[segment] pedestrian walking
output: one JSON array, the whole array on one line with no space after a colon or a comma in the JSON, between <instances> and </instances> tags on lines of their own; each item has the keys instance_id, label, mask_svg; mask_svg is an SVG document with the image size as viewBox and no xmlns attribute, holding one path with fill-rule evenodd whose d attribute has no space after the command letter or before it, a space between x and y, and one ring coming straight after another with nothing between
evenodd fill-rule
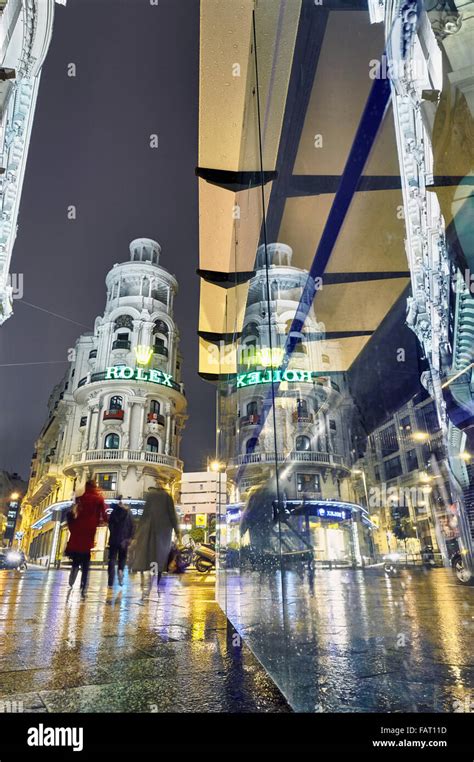
<instances>
[{"instance_id":1,"label":"pedestrian walking","mask_svg":"<svg viewBox=\"0 0 474 762\"><path fill-rule=\"evenodd\" d=\"M110 535L109 540L108 582L109 589L113 587L115 576L115 567L118 562L118 582L121 587L123 584L124 570L126 565L128 549L134 534L134 522L130 511L128 507L122 503L122 496L119 496L118 502L114 504L108 522Z\"/></svg>"},{"instance_id":2,"label":"pedestrian walking","mask_svg":"<svg viewBox=\"0 0 474 762\"><path fill-rule=\"evenodd\" d=\"M151 591L154 576L157 575L157 587L159 584L163 571L166 570L171 547L172 533L174 531L179 542L181 536L177 516L172 497L162 487L150 489L137 530L133 558L131 565L132 571L141 572L142 576L142 586L143 598ZM144 572L150 572L148 591L145 590Z\"/></svg>"},{"instance_id":3,"label":"pedestrian walking","mask_svg":"<svg viewBox=\"0 0 474 762\"><path fill-rule=\"evenodd\" d=\"M77 499L75 504L67 516L67 520L70 536L65 551L72 561L72 565L69 578L69 588L71 593L80 568L81 570L81 595L84 599L86 594L91 554L91 550L94 545L96 531L98 526L107 524L107 519L104 500L93 480L86 482L84 494Z\"/></svg>"}]
</instances>

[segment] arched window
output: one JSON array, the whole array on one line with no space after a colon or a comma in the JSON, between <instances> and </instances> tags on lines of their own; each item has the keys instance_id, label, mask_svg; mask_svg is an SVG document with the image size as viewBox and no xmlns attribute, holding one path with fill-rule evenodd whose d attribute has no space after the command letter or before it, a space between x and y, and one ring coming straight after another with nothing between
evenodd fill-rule
<instances>
[{"instance_id":1,"label":"arched window","mask_svg":"<svg viewBox=\"0 0 474 762\"><path fill-rule=\"evenodd\" d=\"M245 445L245 453L247 454L251 454L259 451L259 442L258 437L252 437L247 440L247 441Z\"/></svg>"},{"instance_id":2,"label":"arched window","mask_svg":"<svg viewBox=\"0 0 474 762\"><path fill-rule=\"evenodd\" d=\"M311 447L310 437L304 435L296 436L296 442L295 446L297 451L309 451Z\"/></svg>"},{"instance_id":3,"label":"arched window","mask_svg":"<svg viewBox=\"0 0 474 762\"><path fill-rule=\"evenodd\" d=\"M150 413L155 414L160 414L160 407L161 409L160 402L157 400L151 400L150 405Z\"/></svg>"},{"instance_id":4,"label":"arched window","mask_svg":"<svg viewBox=\"0 0 474 762\"><path fill-rule=\"evenodd\" d=\"M114 396L110 399L109 410L110 411L118 411L123 409L123 398L120 396Z\"/></svg>"},{"instance_id":5,"label":"arched window","mask_svg":"<svg viewBox=\"0 0 474 762\"><path fill-rule=\"evenodd\" d=\"M117 317L114 323L114 331L121 329L127 329L131 331L133 330L133 318L129 315L122 315Z\"/></svg>"},{"instance_id":6,"label":"arched window","mask_svg":"<svg viewBox=\"0 0 474 762\"><path fill-rule=\"evenodd\" d=\"M247 416L259 415L258 414L258 403L255 399L247 404Z\"/></svg>"},{"instance_id":7,"label":"arched window","mask_svg":"<svg viewBox=\"0 0 474 762\"><path fill-rule=\"evenodd\" d=\"M153 331L154 334L161 334L165 336L168 336L169 332L169 328L167 324L162 319L161 321L160 319L155 321Z\"/></svg>"},{"instance_id":8,"label":"arched window","mask_svg":"<svg viewBox=\"0 0 474 762\"><path fill-rule=\"evenodd\" d=\"M157 438L153 437L149 437L147 440L146 446L146 450L149 452L158 453L159 451L159 446Z\"/></svg>"},{"instance_id":9,"label":"arched window","mask_svg":"<svg viewBox=\"0 0 474 762\"><path fill-rule=\"evenodd\" d=\"M119 449L120 441L119 435L114 433L110 433L105 437L104 444L104 449L115 449L113 450Z\"/></svg>"}]
</instances>

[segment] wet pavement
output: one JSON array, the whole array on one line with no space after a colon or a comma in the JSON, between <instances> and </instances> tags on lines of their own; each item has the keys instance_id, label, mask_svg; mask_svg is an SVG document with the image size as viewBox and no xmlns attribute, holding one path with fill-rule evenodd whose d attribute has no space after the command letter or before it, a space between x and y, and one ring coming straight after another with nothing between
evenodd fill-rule
<instances>
[{"instance_id":1,"label":"wet pavement","mask_svg":"<svg viewBox=\"0 0 474 762\"><path fill-rule=\"evenodd\" d=\"M148 601L142 602L138 575L126 577L123 589L116 589L111 599L107 599L106 572L95 570L91 572L87 599L82 601L77 588L67 600L67 571L29 570L25 573L0 571L0 710L32 712L290 712L286 702L249 650L227 626L226 619L214 599L214 577L189 572L183 576L164 576L160 596L154 591Z\"/></svg>"},{"instance_id":2,"label":"wet pavement","mask_svg":"<svg viewBox=\"0 0 474 762\"><path fill-rule=\"evenodd\" d=\"M304 574L288 571L283 574L255 572L228 573L226 587L220 579L220 599L226 602L228 615L297 712L474 712L474 587L464 587L456 582L450 570L442 569L404 571L395 578L387 577L382 570L343 570L317 571L312 586Z\"/></svg>"}]
</instances>

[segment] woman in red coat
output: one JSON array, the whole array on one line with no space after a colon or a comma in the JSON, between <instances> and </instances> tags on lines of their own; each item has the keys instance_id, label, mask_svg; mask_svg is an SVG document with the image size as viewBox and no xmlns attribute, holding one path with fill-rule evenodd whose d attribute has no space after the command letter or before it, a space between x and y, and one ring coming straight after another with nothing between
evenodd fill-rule
<instances>
[{"instance_id":1,"label":"woman in red coat","mask_svg":"<svg viewBox=\"0 0 474 762\"><path fill-rule=\"evenodd\" d=\"M97 527L107 523L104 499L98 490L94 481L88 481L82 496L78 498L75 505L67 515L67 519L70 535L65 552L72 560L72 565L69 579L70 593L72 589L78 574L79 568L81 568L81 596L85 598L90 563L91 551L94 543Z\"/></svg>"}]
</instances>

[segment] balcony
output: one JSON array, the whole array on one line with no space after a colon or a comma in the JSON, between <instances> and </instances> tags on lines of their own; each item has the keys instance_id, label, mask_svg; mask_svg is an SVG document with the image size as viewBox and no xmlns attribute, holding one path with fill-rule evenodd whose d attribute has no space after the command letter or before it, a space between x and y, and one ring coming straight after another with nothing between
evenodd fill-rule
<instances>
[{"instance_id":1,"label":"balcony","mask_svg":"<svg viewBox=\"0 0 474 762\"><path fill-rule=\"evenodd\" d=\"M229 461L229 466L236 466L252 464L279 463L312 463L342 469L350 473L350 468L344 465L342 456L336 454L324 452L295 451L286 454L283 452L257 452L241 455Z\"/></svg>"},{"instance_id":2,"label":"balcony","mask_svg":"<svg viewBox=\"0 0 474 762\"><path fill-rule=\"evenodd\" d=\"M116 409L118 410L114 410L104 411L103 418L103 420L123 420L124 416L124 411L121 409Z\"/></svg>"},{"instance_id":3,"label":"balcony","mask_svg":"<svg viewBox=\"0 0 474 762\"><path fill-rule=\"evenodd\" d=\"M154 423L163 426L165 425L165 418L163 415L156 413L148 413L147 418L147 422L152 424Z\"/></svg>"},{"instance_id":4,"label":"balcony","mask_svg":"<svg viewBox=\"0 0 474 762\"><path fill-rule=\"evenodd\" d=\"M85 464L91 464L105 462L124 463L145 465L150 464L158 466L163 466L176 471L182 471L183 465L182 461L173 456L141 450L109 449L100 449L80 452L73 455L69 460L64 469L65 473L71 473L75 467Z\"/></svg>"},{"instance_id":5,"label":"balcony","mask_svg":"<svg viewBox=\"0 0 474 762\"><path fill-rule=\"evenodd\" d=\"M312 424L314 419L312 414L299 414L299 413L295 411L292 416L293 423L304 424Z\"/></svg>"},{"instance_id":6,"label":"balcony","mask_svg":"<svg viewBox=\"0 0 474 762\"><path fill-rule=\"evenodd\" d=\"M122 349L123 350L130 350L131 348L131 344L130 340L115 340L112 345L112 350Z\"/></svg>"},{"instance_id":7,"label":"balcony","mask_svg":"<svg viewBox=\"0 0 474 762\"><path fill-rule=\"evenodd\" d=\"M169 354L168 349L167 347L163 345L155 344L153 348L153 352L166 358L168 358Z\"/></svg>"}]
</instances>

